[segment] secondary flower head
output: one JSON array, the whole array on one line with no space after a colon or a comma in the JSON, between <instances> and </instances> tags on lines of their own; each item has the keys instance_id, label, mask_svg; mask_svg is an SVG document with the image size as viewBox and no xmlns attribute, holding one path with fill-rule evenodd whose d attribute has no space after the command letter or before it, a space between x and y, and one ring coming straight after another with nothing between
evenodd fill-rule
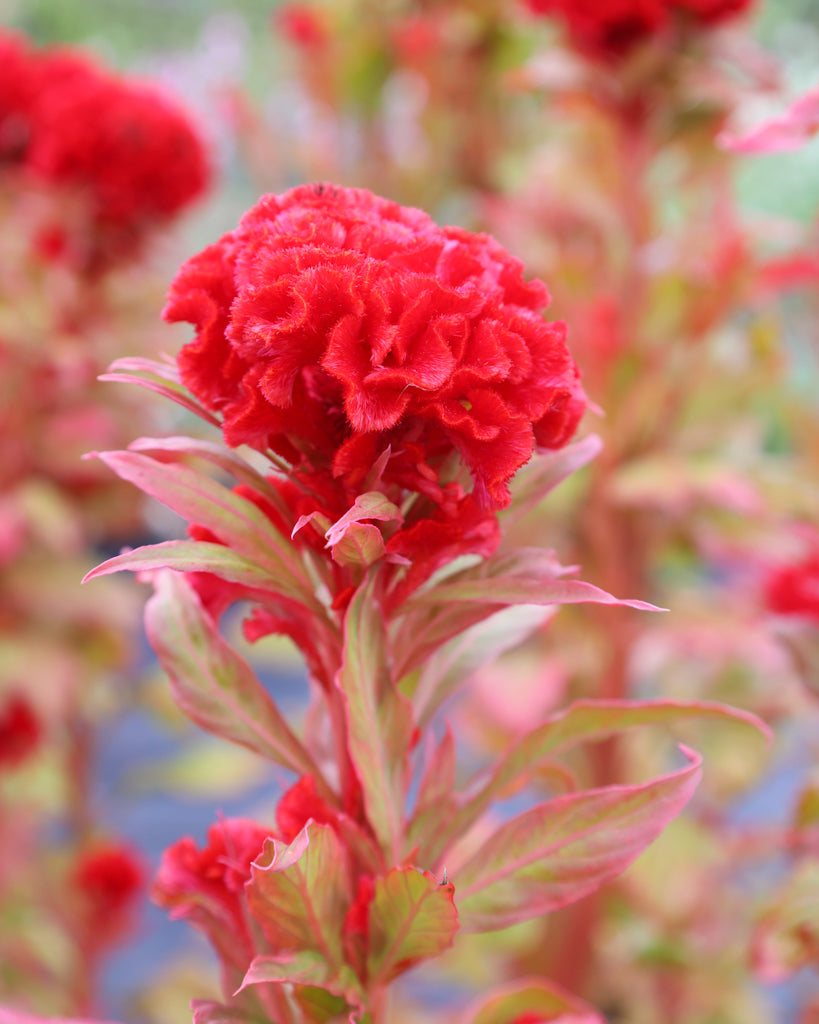
<instances>
[{"instance_id":1,"label":"secondary flower head","mask_svg":"<svg viewBox=\"0 0 819 1024\"><path fill-rule=\"evenodd\" d=\"M26 165L44 180L78 185L88 191L98 220L119 224L137 225L144 220L165 220L203 191L208 176L203 149L186 116L157 90L146 84L120 79L79 55L59 50L42 57L39 74L41 87Z\"/></svg>"},{"instance_id":2,"label":"secondary flower head","mask_svg":"<svg viewBox=\"0 0 819 1024\"><path fill-rule=\"evenodd\" d=\"M386 452L382 478L422 492L451 469L455 452L471 472L476 497L485 506L501 507L509 501L508 481L538 447L556 448L573 434L585 404L574 363L566 347L564 324L546 322L539 311L549 302L546 288L540 281L524 282L522 265L490 237L436 224L424 213L356 189L314 184L263 198L229 234L184 264L171 287L165 318L194 323L198 335L178 356L182 380L207 408L222 415L226 442L276 450L297 469L325 469L354 488Z\"/></svg>"},{"instance_id":3,"label":"secondary flower head","mask_svg":"<svg viewBox=\"0 0 819 1024\"><path fill-rule=\"evenodd\" d=\"M81 922L91 941L100 943L118 938L127 927L131 913L144 883L144 874L141 862L132 848L123 844L105 843L86 850L80 856L72 872L72 882L80 901Z\"/></svg>"},{"instance_id":4,"label":"secondary flower head","mask_svg":"<svg viewBox=\"0 0 819 1024\"><path fill-rule=\"evenodd\" d=\"M610 58L617 58L626 54L639 44L672 28L675 23L706 27L711 26L750 7L752 0L525 0L532 13L554 16L565 24L575 46L589 54Z\"/></svg>"},{"instance_id":5,"label":"secondary flower head","mask_svg":"<svg viewBox=\"0 0 819 1024\"><path fill-rule=\"evenodd\" d=\"M210 176L204 148L187 116L172 101L150 85L115 75L81 52L62 48L34 50L20 37L0 32L0 167L14 165L30 183L58 188L61 206L82 205L81 233L73 222L70 230L55 224L51 234L56 237L65 232L87 236L65 238L51 248L83 252L86 263L99 264L132 251L149 227L165 222L203 191Z\"/></svg>"}]
</instances>

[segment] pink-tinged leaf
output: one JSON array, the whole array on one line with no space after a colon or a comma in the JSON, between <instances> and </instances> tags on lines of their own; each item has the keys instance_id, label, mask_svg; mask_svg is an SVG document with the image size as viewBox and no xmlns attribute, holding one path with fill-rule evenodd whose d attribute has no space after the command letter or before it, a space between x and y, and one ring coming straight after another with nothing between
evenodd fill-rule
<instances>
[{"instance_id":1,"label":"pink-tinged leaf","mask_svg":"<svg viewBox=\"0 0 819 1024\"><path fill-rule=\"evenodd\" d=\"M104 1022L88 1018L63 1018L47 1017L31 1014L9 1007L0 1006L0 1024L104 1024Z\"/></svg>"},{"instance_id":2,"label":"pink-tinged leaf","mask_svg":"<svg viewBox=\"0 0 819 1024\"><path fill-rule=\"evenodd\" d=\"M427 760L419 788L418 795L412 819L407 831L407 842L410 849L428 834L434 834L448 822L457 810L455 799L456 746L452 732L448 724L443 737Z\"/></svg>"},{"instance_id":3,"label":"pink-tinged leaf","mask_svg":"<svg viewBox=\"0 0 819 1024\"><path fill-rule=\"evenodd\" d=\"M312 596L312 588L295 549L254 503L230 490L210 477L188 466L159 462L136 451L101 452L97 456L121 478L132 483L147 494L163 503L186 520L206 528L222 543L251 562L267 570L276 581L277 593L300 601Z\"/></svg>"},{"instance_id":4,"label":"pink-tinged leaf","mask_svg":"<svg viewBox=\"0 0 819 1024\"><path fill-rule=\"evenodd\" d=\"M343 663L336 677L336 685L343 695L346 710L349 754L361 784L368 820L383 847L397 860L403 830L403 815L408 766L407 758L415 730L411 705L398 691L389 674L384 618L374 598L374 589L377 577L373 574L356 592L345 614Z\"/></svg>"},{"instance_id":5,"label":"pink-tinged leaf","mask_svg":"<svg viewBox=\"0 0 819 1024\"><path fill-rule=\"evenodd\" d=\"M271 591L276 589L278 580L269 571L242 557L223 545L206 542L177 540L150 545L127 551L104 562L87 573L82 582L121 571L146 572L167 568L182 572L209 572L228 582L240 584L251 589Z\"/></svg>"},{"instance_id":6,"label":"pink-tinged leaf","mask_svg":"<svg viewBox=\"0 0 819 1024\"><path fill-rule=\"evenodd\" d=\"M554 613L554 609L548 607L514 606L497 612L478 624L455 636L451 641L426 658L411 697L419 726L423 729L444 701L466 683L473 674L507 651L517 646L543 626Z\"/></svg>"},{"instance_id":7,"label":"pink-tinged leaf","mask_svg":"<svg viewBox=\"0 0 819 1024\"><path fill-rule=\"evenodd\" d=\"M483 604L492 607L508 605L543 605L589 603L623 606L640 610L657 611L663 610L649 603L638 600L620 599L589 583L578 580L526 578L510 576L456 581L438 586L413 597L409 603L417 604L462 602Z\"/></svg>"},{"instance_id":8,"label":"pink-tinged leaf","mask_svg":"<svg viewBox=\"0 0 819 1024\"><path fill-rule=\"evenodd\" d=\"M145 613L146 633L160 664L169 677L174 699L183 711L203 729L243 746L299 774L313 775L324 799L331 793L313 760L290 729L249 665L223 638L192 587L183 575L166 570L155 574L155 595L147 602Z\"/></svg>"},{"instance_id":9,"label":"pink-tinged leaf","mask_svg":"<svg viewBox=\"0 0 819 1024\"><path fill-rule=\"evenodd\" d=\"M551 491L572 474L596 458L604 444L599 436L592 434L557 451L538 453L516 476L511 485L512 503L499 514L506 530L534 507Z\"/></svg>"},{"instance_id":10,"label":"pink-tinged leaf","mask_svg":"<svg viewBox=\"0 0 819 1024\"><path fill-rule=\"evenodd\" d=\"M303 528L309 524L313 525L317 531L323 535L330 526L330 519L321 513L315 511L310 513L300 516L296 522L291 533L292 540Z\"/></svg>"},{"instance_id":11,"label":"pink-tinged leaf","mask_svg":"<svg viewBox=\"0 0 819 1024\"><path fill-rule=\"evenodd\" d=\"M193 1024L261 1024L261 1019L258 1014L254 1015L246 1010L207 1000L191 1000L191 1008L193 1015Z\"/></svg>"},{"instance_id":12,"label":"pink-tinged leaf","mask_svg":"<svg viewBox=\"0 0 819 1024\"><path fill-rule=\"evenodd\" d=\"M546 979L532 978L516 981L495 990L483 997L468 1010L462 1019L462 1024L544 1024L606 1024L605 1019L589 1004Z\"/></svg>"},{"instance_id":13,"label":"pink-tinged leaf","mask_svg":"<svg viewBox=\"0 0 819 1024\"><path fill-rule=\"evenodd\" d=\"M803 967L819 964L819 857L811 857L800 863L759 920L754 930L751 945L751 958L755 972L762 981L769 984L779 983L786 980Z\"/></svg>"},{"instance_id":14,"label":"pink-tinged leaf","mask_svg":"<svg viewBox=\"0 0 819 1024\"><path fill-rule=\"evenodd\" d=\"M237 993L252 985L267 983L289 983L320 988L352 1005L360 1005L362 997L360 984L351 968L345 964L335 970L320 954L310 951L299 951L277 956L257 956L251 964Z\"/></svg>"},{"instance_id":15,"label":"pink-tinged leaf","mask_svg":"<svg viewBox=\"0 0 819 1024\"><path fill-rule=\"evenodd\" d=\"M280 953L315 952L323 958L330 971L339 971L345 962L342 944L342 928L346 914L352 902L351 886L345 852L331 826L316 823L311 820L289 845L269 838L262 854L251 866L252 877L245 887L251 915L258 921L274 950Z\"/></svg>"},{"instance_id":16,"label":"pink-tinged leaf","mask_svg":"<svg viewBox=\"0 0 819 1024\"><path fill-rule=\"evenodd\" d=\"M796 99L783 113L764 122L755 128L741 135L732 135L725 131L718 136L717 141L721 148L733 153L771 153L791 151L801 148L819 132L819 88L814 88Z\"/></svg>"},{"instance_id":17,"label":"pink-tinged leaf","mask_svg":"<svg viewBox=\"0 0 819 1024\"><path fill-rule=\"evenodd\" d=\"M201 459L232 475L236 480L262 495L277 507L286 519L291 515L291 511L267 478L236 452L221 444L184 436L170 436L163 438L140 438L129 444L128 450L138 452L168 461L178 461L178 457L185 456Z\"/></svg>"},{"instance_id":18,"label":"pink-tinged leaf","mask_svg":"<svg viewBox=\"0 0 819 1024\"><path fill-rule=\"evenodd\" d=\"M683 809L699 783L701 758L683 747L690 764L678 771L645 784L607 787L555 798L522 814L501 826L483 845L480 850L452 875L458 884L460 925L469 932L491 931L554 911L586 896L623 871Z\"/></svg>"},{"instance_id":19,"label":"pink-tinged leaf","mask_svg":"<svg viewBox=\"0 0 819 1024\"><path fill-rule=\"evenodd\" d=\"M353 506L326 531L327 546L331 547L336 545L341 541L351 524L371 519L387 522L394 521L400 524L403 520L400 510L380 492L367 492L357 497Z\"/></svg>"},{"instance_id":20,"label":"pink-tinged leaf","mask_svg":"<svg viewBox=\"0 0 819 1024\"><path fill-rule=\"evenodd\" d=\"M108 371L97 378L101 381L108 382L135 383L153 392L168 398L199 417L216 426L220 426L220 420L202 406L181 383L176 365L136 357L117 360L110 366Z\"/></svg>"},{"instance_id":21,"label":"pink-tinged leaf","mask_svg":"<svg viewBox=\"0 0 819 1024\"><path fill-rule=\"evenodd\" d=\"M432 832L422 847L425 856L434 860L450 841L466 832L495 800L502 798L510 786L521 783L543 762L581 743L598 741L631 729L656 725L669 725L688 720L711 720L737 724L757 733L763 745L771 740L770 728L753 713L712 702L581 700L549 718L534 730L514 741L487 777L474 779L467 788L469 795L444 826Z\"/></svg>"},{"instance_id":22,"label":"pink-tinged leaf","mask_svg":"<svg viewBox=\"0 0 819 1024\"><path fill-rule=\"evenodd\" d=\"M412 867L396 867L385 876L376 877L369 917L369 937L368 974L370 986L374 988L386 984L422 960L438 955L452 945L458 926L458 914L453 901L453 888L451 884L442 885L428 872L422 873Z\"/></svg>"},{"instance_id":23,"label":"pink-tinged leaf","mask_svg":"<svg viewBox=\"0 0 819 1024\"><path fill-rule=\"evenodd\" d=\"M363 523L350 523L346 528L340 540L332 546L332 557L339 564L346 567L354 567L367 568L385 555L385 544L380 530L374 525Z\"/></svg>"}]
</instances>

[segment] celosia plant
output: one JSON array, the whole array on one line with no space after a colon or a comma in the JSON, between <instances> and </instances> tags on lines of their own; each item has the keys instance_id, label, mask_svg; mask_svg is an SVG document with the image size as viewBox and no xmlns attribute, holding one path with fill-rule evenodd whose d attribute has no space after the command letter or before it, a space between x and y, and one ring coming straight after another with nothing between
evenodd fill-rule
<instances>
[{"instance_id":1,"label":"celosia plant","mask_svg":"<svg viewBox=\"0 0 819 1024\"><path fill-rule=\"evenodd\" d=\"M204 728L260 754L297 776L269 823L230 818L211 828L204 850L185 838L166 852L154 889L160 902L207 934L220 957L225 1005L195 1003L197 1021L254 1016L273 1021L385 1020L393 982L412 967L449 949L458 933L491 931L556 910L587 895L625 868L681 810L698 782L700 757L687 750L685 766L647 781L565 791L504 822L493 817L493 806L567 751L635 727L699 717L755 722L754 717L712 704L583 700L539 722L465 785L458 780L455 737L433 731L437 711L475 669L544 621L541 614L513 625L505 608L587 602L649 608L570 578L551 551L504 545L498 516L524 463L531 461L516 509L521 513L598 450L593 439L567 445L585 405L563 326L543 321L544 286L524 279L521 265L489 237L436 226L426 215L358 190L318 184L263 198L234 231L184 265L171 288L166 318L193 322L198 334L173 364L123 359L111 377L141 380L198 413L221 431L225 444L179 437L139 440L128 451L101 453L104 463L188 520L191 537L124 552L91 572L88 579L129 568L152 576L156 589L145 614L148 636L182 709ZM291 636L304 655L317 693L301 734L285 720L249 666L218 632L219 618L237 600L250 603L244 631L252 641L274 632ZM545 980L487 997L469 1019L556 1019L560 1012L594 1012ZM236 479L232 489L205 468Z\"/></svg>"},{"instance_id":2,"label":"celosia plant","mask_svg":"<svg viewBox=\"0 0 819 1024\"><path fill-rule=\"evenodd\" d=\"M74 582L102 544L120 544L145 532L144 520L126 487L80 456L93 445L126 443L134 417L148 417L144 396L100 396L96 378L128 335L135 350L144 352L152 328L150 312L161 300L152 271L143 261L149 243L205 188L208 160L195 128L177 106L147 85L116 76L79 51L33 48L22 38L0 29L0 567L0 1000L62 1016L88 1014L98 1007L104 958L131 933L138 899L145 894L141 857L103 821L103 806L93 780L100 732L133 701L137 603L125 581L78 601Z\"/></svg>"},{"instance_id":3,"label":"celosia plant","mask_svg":"<svg viewBox=\"0 0 819 1024\"><path fill-rule=\"evenodd\" d=\"M55 203L37 241L44 253L67 260L76 271L104 272L116 261L133 257L147 235L204 192L210 175L204 149L187 116L154 86L120 78L79 52L66 49L32 50L20 37L0 32L0 172L17 171L27 183L58 191L60 203ZM61 204L69 207L68 215L60 209Z\"/></svg>"}]
</instances>

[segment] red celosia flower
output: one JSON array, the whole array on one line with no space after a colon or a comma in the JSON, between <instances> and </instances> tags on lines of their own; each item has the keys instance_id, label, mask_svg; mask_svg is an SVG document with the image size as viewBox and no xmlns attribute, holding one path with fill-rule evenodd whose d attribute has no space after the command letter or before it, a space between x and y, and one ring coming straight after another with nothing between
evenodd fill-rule
<instances>
[{"instance_id":1,"label":"red celosia flower","mask_svg":"<svg viewBox=\"0 0 819 1024\"><path fill-rule=\"evenodd\" d=\"M573 42L579 49L608 56L620 56L641 42L662 30L667 25L669 13L667 0L526 0L528 6L534 13L553 15L565 23Z\"/></svg>"},{"instance_id":2,"label":"red celosia flower","mask_svg":"<svg viewBox=\"0 0 819 1024\"><path fill-rule=\"evenodd\" d=\"M149 86L120 79L79 54L58 50L40 56L37 68L38 97L32 113L31 139L26 161L27 168L42 180L78 187L85 192L98 222L135 228L146 221L163 221L203 191L207 180L207 168L203 149L187 118L164 96Z\"/></svg>"},{"instance_id":3,"label":"red celosia flower","mask_svg":"<svg viewBox=\"0 0 819 1024\"><path fill-rule=\"evenodd\" d=\"M703 26L711 26L750 7L753 0L526 0L527 5L533 13L552 15L564 22L575 46L591 54L614 58L624 55L637 45L669 28L675 16Z\"/></svg>"},{"instance_id":4,"label":"red celosia flower","mask_svg":"<svg viewBox=\"0 0 819 1024\"><path fill-rule=\"evenodd\" d=\"M71 878L74 887L80 896L84 918L84 930L94 942L110 941L122 931L144 882L144 873L140 860L131 848L123 845L104 844L82 852L73 870Z\"/></svg>"},{"instance_id":5,"label":"red celosia flower","mask_svg":"<svg viewBox=\"0 0 819 1024\"><path fill-rule=\"evenodd\" d=\"M811 552L798 563L779 567L771 572L766 583L766 602L769 609L777 614L799 616L813 621L819 624L819 549Z\"/></svg>"},{"instance_id":6,"label":"red celosia flower","mask_svg":"<svg viewBox=\"0 0 819 1024\"><path fill-rule=\"evenodd\" d=\"M0 708L0 768L15 767L25 761L36 749L41 739L42 727L39 719L28 700L21 695L15 694L8 697Z\"/></svg>"},{"instance_id":7,"label":"red celosia flower","mask_svg":"<svg viewBox=\"0 0 819 1024\"><path fill-rule=\"evenodd\" d=\"M476 496L484 506L504 506L509 500L508 481L537 447L559 447L571 437L584 407L577 371L565 345L565 326L544 321L540 314L549 297L541 282L524 282L521 265L490 237L435 225L422 211L403 207L363 190L320 185L299 187L281 196L267 196L243 218L238 228L184 264L171 289L165 318L193 322L198 337L178 357L183 381L209 409L222 413L226 442L275 449L298 468L325 469L352 487L358 486L378 456L391 449L382 480L440 498L445 476L454 479L453 454L458 453L473 477Z\"/></svg>"},{"instance_id":8,"label":"red celosia flower","mask_svg":"<svg viewBox=\"0 0 819 1024\"><path fill-rule=\"evenodd\" d=\"M65 222L44 225L36 243L44 256L65 258L87 270L100 269L113 260L132 253L148 228L169 219L204 190L209 175L204 149L187 117L168 99L146 84L132 82L114 75L80 53L62 49L39 52L28 48L16 35L0 34L0 165L14 164L29 180L58 187L60 200L71 212ZM82 231L77 226L74 206L81 210Z\"/></svg>"},{"instance_id":9,"label":"red celosia flower","mask_svg":"<svg viewBox=\"0 0 819 1024\"><path fill-rule=\"evenodd\" d=\"M172 908L172 917L185 918L205 933L227 963L244 970L252 954L252 944L248 929L243 899L243 887L251 875L250 864L262 851L266 839L272 832L250 820L237 818L223 820L211 826L207 833L208 844L200 851L190 837L183 838L165 851L152 890L153 898L163 907Z\"/></svg>"}]
</instances>

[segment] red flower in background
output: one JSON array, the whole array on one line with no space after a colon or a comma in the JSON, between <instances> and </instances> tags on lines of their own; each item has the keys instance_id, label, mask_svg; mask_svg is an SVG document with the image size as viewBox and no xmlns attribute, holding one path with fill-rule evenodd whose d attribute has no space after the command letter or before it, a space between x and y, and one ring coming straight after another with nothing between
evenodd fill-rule
<instances>
[{"instance_id":1,"label":"red flower in background","mask_svg":"<svg viewBox=\"0 0 819 1024\"><path fill-rule=\"evenodd\" d=\"M819 625L819 547L797 563L778 567L771 572L766 582L766 603L769 609L778 614L804 617Z\"/></svg>"},{"instance_id":2,"label":"red flower in background","mask_svg":"<svg viewBox=\"0 0 819 1024\"><path fill-rule=\"evenodd\" d=\"M575 46L591 54L616 58L624 55L637 45L667 30L676 16L704 26L710 26L750 8L752 0L525 0L532 13L554 16L565 24Z\"/></svg>"},{"instance_id":3,"label":"red flower in background","mask_svg":"<svg viewBox=\"0 0 819 1024\"><path fill-rule=\"evenodd\" d=\"M13 694L7 698L0 708L0 768L15 767L24 762L37 748L42 737L42 726L38 717L28 700L20 694Z\"/></svg>"},{"instance_id":4,"label":"red flower in background","mask_svg":"<svg viewBox=\"0 0 819 1024\"><path fill-rule=\"evenodd\" d=\"M142 865L135 852L129 846L114 844L103 844L85 851L81 854L72 872L71 881L80 898L83 930L93 944L104 944L118 937L127 926L134 904L144 884L144 873Z\"/></svg>"},{"instance_id":5,"label":"red flower in background","mask_svg":"<svg viewBox=\"0 0 819 1024\"><path fill-rule=\"evenodd\" d=\"M582 50L617 56L629 51L632 47L660 31L666 26L669 14L668 5L664 0L526 0L528 7L536 14L553 15L565 23L574 44Z\"/></svg>"},{"instance_id":6,"label":"red flower in background","mask_svg":"<svg viewBox=\"0 0 819 1024\"><path fill-rule=\"evenodd\" d=\"M564 325L544 321L539 312L549 300L543 283L523 281L522 265L490 237L438 226L425 214L360 190L318 185L267 196L243 218L238 228L184 264L171 288L165 318L194 323L198 338L183 348L178 360L183 381L209 409L221 413L226 442L276 450L298 468L325 469L354 488L389 447L382 480L432 495L444 476L453 477L452 456L457 453L472 473L475 495L484 506L502 507L509 501L508 481L538 447L560 447L571 437L585 406L576 368L566 348Z\"/></svg>"},{"instance_id":7,"label":"red flower in background","mask_svg":"<svg viewBox=\"0 0 819 1024\"><path fill-rule=\"evenodd\" d=\"M37 52L16 36L0 33L0 161L12 161L33 181L68 189L85 203L90 221L90 239L61 239L61 225L45 232L44 249L53 256L69 248L86 250L87 262L97 263L129 252L140 239L145 228L167 220L204 191L210 175L204 148L187 116L174 103L151 86L121 78L80 53L61 48Z\"/></svg>"},{"instance_id":8,"label":"red flower in background","mask_svg":"<svg viewBox=\"0 0 819 1024\"><path fill-rule=\"evenodd\" d=\"M208 174L204 151L186 116L170 101L150 86L119 79L80 55L58 50L39 59L37 101L34 107L26 165L33 174L46 181L77 186L86 191L98 221L135 227L144 221L165 220L205 190Z\"/></svg>"}]
</instances>

